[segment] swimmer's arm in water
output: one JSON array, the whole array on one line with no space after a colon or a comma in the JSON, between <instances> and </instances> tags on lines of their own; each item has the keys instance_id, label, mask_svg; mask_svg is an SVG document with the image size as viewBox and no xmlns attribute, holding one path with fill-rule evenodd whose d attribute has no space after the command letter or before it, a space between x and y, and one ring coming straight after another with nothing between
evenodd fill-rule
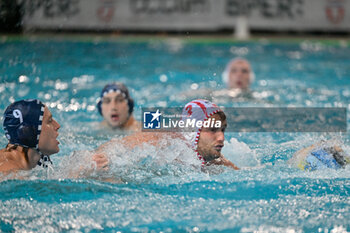
<instances>
[{"instance_id":1,"label":"swimmer's arm in water","mask_svg":"<svg viewBox=\"0 0 350 233\"><path fill-rule=\"evenodd\" d=\"M91 166L87 166L83 165L79 167L79 168L75 170L70 172L69 177L74 178L78 178L90 176L93 172L98 171L108 171L109 169L109 161L108 157L104 154L93 154L93 155L91 158L91 160L96 164L91 164ZM89 163L92 161L87 161L85 162Z\"/></svg>"},{"instance_id":2,"label":"swimmer's arm in water","mask_svg":"<svg viewBox=\"0 0 350 233\"><path fill-rule=\"evenodd\" d=\"M104 151L106 151L106 149L112 145L122 142L121 141L119 138L114 138L110 140L111 141L106 142L98 147L93 153L96 154L104 154Z\"/></svg>"},{"instance_id":3,"label":"swimmer's arm in water","mask_svg":"<svg viewBox=\"0 0 350 233\"><path fill-rule=\"evenodd\" d=\"M141 144L150 140L150 137L146 137L149 135L144 135L145 133L140 132L130 135L129 135L121 139L119 138L114 138L98 147L94 152L96 154L104 154L107 149L119 144L120 146L120 144L129 148L130 149L131 149Z\"/></svg>"},{"instance_id":4,"label":"swimmer's arm in water","mask_svg":"<svg viewBox=\"0 0 350 233\"><path fill-rule=\"evenodd\" d=\"M174 133L170 133L164 134L166 133L145 132L137 132L137 133L130 135L127 136L121 139L119 138L115 138L103 144L95 150L94 154L104 153L108 148L112 148L115 145L121 144L129 149L132 149L145 143L155 146L159 146L159 141L165 137L166 136L170 138L171 139L179 138L183 139L184 138L180 135L182 134Z\"/></svg>"},{"instance_id":5,"label":"swimmer's arm in water","mask_svg":"<svg viewBox=\"0 0 350 233\"><path fill-rule=\"evenodd\" d=\"M239 170L239 168L233 163L224 157L221 157L223 158L219 158L223 161L223 165L229 167L233 168L235 170Z\"/></svg>"},{"instance_id":6,"label":"swimmer's arm in water","mask_svg":"<svg viewBox=\"0 0 350 233\"><path fill-rule=\"evenodd\" d=\"M120 145L126 146L127 148L132 149L137 146L139 146L146 142L152 145L157 145L157 143L160 139L162 135L158 133L139 132L125 137L121 139L119 138L114 138L98 147L93 153L92 160L96 162L96 169L101 171L101 169L105 171L109 169L109 162L107 154L106 156L106 151L114 146L119 144ZM91 174L94 170L94 168L91 168L91 170L85 171L84 174L89 173L87 174ZM81 168L80 171L82 170Z\"/></svg>"},{"instance_id":7,"label":"swimmer's arm in water","mask_svg":"<svg viewBox=\"0 0 350 233\"><path fill-rule=\"evenodd\" d=\"M220 157L209 162L209 165L212 164L218 165L222 165L233 168L235 170L240 170L236 165L227 159L221 154L220 153Z\"/></svg>"},{"instance_id":8,"label":"swimmer's arm in water","mask_svg":"<svg viewBox=\"0 0 350 233\"><path fill-rule=\"evenodd\" d=\"M92 156L92 160L96 163L96 169L102 171L107 171L109 168L109 160L106 155L102 154L95 154Z\"/></svg>"}]
</instances>

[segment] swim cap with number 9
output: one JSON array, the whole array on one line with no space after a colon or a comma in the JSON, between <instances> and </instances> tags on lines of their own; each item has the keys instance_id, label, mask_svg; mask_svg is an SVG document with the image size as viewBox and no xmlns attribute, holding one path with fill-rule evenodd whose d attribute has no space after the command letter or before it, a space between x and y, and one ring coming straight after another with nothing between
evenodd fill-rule
<instances>
[{"instance_id":1,"label":"swim cap with number 9","mask_svg":"<svg viewBox=\"0 0 350 233\"><path fill-rule=\"evenodd\" d=\"M41 131L42 122L45 106L41 101L35 99L33 100L23 100L15 102L7 107L4 113L4 120L3 124L5 135L11 144L20 145L25 147L34 148L38 148L38 144Z\"/></svg>"}]
</instances>

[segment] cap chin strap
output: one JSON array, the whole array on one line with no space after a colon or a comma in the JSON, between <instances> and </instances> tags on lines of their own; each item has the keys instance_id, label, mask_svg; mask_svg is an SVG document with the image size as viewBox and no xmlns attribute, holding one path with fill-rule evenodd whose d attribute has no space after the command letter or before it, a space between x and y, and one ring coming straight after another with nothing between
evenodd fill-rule
<instances>
[{"instance_id":1,"label":"cap chin strap","mask_svg":"<svg viewBox=\"0 0 350 233\"><path fill-rule=\"evenodd\" d=\"M52 164L53 164L49 156L48 155L44 155L39 149L36 149L40 156L40 158L37 164L39 166L44 167L42 168L47 168L51 167L52 169Z\"/></svg>"},{"instance_id":2,"label":"cap chin strap","mask_svg":"<svg viewBox=\"0 0 350 233\"><path fill-rule=\"evenodd\" d=\"M207 165L207 162L204 157L199 154L198 150L195 150L196 155L197 153L197 157L201 162L201 166L203 167Z\"/></svg>"}]
</instances>

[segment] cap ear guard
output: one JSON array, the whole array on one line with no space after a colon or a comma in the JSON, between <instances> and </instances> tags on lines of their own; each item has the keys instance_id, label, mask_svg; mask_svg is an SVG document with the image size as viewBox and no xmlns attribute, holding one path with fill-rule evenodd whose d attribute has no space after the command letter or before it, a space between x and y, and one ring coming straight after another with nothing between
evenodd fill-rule
<instances>
[{"instance_id":1,"label":"cap ear guard","mask_svg":"<svg viewBox=\"0 0 350 233\"><path fill-rule=\"evenodd\" d=\"M22 125L17 129L17 133L19 141L21 141L24 146L31 148L38 148L39 138L38 136L34 141L32 137L32 135L40 135L37 130L35 126L31 125L27 125L26 123L22 123ZM13 144L15 144L16 143L11 143ZM9 141L11 142L11 140Z\"/></svg>"},{"instance_id":2,"label":"cap ear guard","mask_svg":"<svg viewBox=\"0 0 350 233\"><path fill-rule=\"evenodd\" d=\"M101 104L102 106L102 99L101 97L97 104L97 108L100 115L103 116L102 113Z\"/></svg>"}]
</instances>

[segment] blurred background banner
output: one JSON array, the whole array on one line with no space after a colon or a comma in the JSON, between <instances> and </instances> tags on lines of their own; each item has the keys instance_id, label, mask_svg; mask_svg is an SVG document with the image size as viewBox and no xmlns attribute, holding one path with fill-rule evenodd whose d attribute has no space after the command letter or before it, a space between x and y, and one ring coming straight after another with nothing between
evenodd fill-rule
<instances>
[{"instance_id":1,"label":"blurred background banner","mask_svg":"<svg viewBox=\"0 0 350 233\"><path fill-rule=\"evenodd\" d=\"M250 29L280 31L290 30L305 31L331 31L350 32L350 0L230 0L23 0L17 2L21 7L23 15L22 20L22 25L25 30L37 29L64 30L167 30L182 31L186 30L199 31L215 31L235 28L239 17L244 17Z\"/></svg>"}]
</instances>

